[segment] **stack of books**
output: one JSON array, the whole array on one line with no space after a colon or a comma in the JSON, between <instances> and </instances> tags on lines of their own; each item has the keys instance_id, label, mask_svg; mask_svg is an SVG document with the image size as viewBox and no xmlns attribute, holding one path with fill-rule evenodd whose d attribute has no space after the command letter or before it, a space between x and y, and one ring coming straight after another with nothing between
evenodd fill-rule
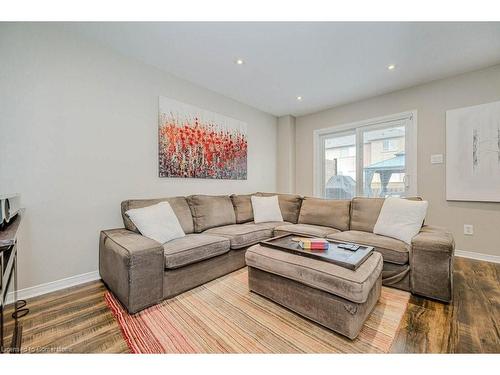
<instances>
[{"instance_id":1,"label":"stack of books","mask_svg":"<svg viewBox=\"0 0 500 375\"><path fill-rule=\"evenodd\" d=\"M310 250L327 250L329 247L329 243L327 240L320 238L301 238L299 242L299 244L303 249Z\"/></svg>"}]
</instances>

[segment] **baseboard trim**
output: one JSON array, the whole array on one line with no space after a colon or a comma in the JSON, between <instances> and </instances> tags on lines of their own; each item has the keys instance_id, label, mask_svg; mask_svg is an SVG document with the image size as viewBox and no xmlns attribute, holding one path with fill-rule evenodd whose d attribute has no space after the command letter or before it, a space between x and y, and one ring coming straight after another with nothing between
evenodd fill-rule
<instances>
[{"instance_id":1,"label":"baseboard trim","mask_svg":"<svg viewBox=\"0 0 500 375\"><path fill-rule=\"evenodd\" d=\"M467 258L471 259L484 261L496 263L500 263L500 256L481 253L472 252L460 250L455 250L455 256Z\"/></svg>"},{"instance_id":2,"label":"baseboard trim","mask_svg":"<svg viewBox=\"0 0 500 375\"><path fill-rule=\"evenodd\" d=\"M100 279L99 271L94 271L78 275L62 279L46 283L23 289L18 290L18 299L26 299L49 293L81 284L88 282L93 281ZM14 293L10 292L7 297L7 304L13 303L14 299Z\"/></svg>"}]
</instances>

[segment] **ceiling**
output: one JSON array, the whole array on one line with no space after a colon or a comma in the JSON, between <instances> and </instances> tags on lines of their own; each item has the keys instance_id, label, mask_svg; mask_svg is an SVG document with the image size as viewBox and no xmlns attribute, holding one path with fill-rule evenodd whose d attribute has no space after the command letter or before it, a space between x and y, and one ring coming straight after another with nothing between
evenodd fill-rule
<instances>
[{"instance_id":1,"label":"ceiling","mask_svg":"<svg viewBox=\"0 0 500 375\"><path fill-rule=\"evenodd\" d=\"M500 63L500 23L412 23L368 22L346 23L341 22L307 23L302 22L182 23L165 22L147 23L68 23L64 27L104 44L115 50L201 86L277 116L289 114L300 115L466 72ZM234 63L239 57L245 61L241 66ZM391 64L397 65L393 71L386 68ZM296 96L303 96L299 102Z\"/></svg>"}]
</instances>

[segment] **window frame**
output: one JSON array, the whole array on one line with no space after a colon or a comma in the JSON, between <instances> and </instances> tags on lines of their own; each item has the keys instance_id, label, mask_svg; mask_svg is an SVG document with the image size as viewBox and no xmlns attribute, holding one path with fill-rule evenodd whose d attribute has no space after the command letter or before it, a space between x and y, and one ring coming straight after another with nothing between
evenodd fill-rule
<instances>
[{"instance_id":1,"label":"window frame","mask_svg":"<svg viewBox=\"0 0 500 375\"><path fill-rule=\"evenodd\" d=\"M363 147L364 143L363 136L364 131L371 130L382 129L388 126L390 122L403 121L406 128L405 133L405 183L407 190L407 195L412 196L417 195L418 190L417 167L417 110L413 110L400 113L378 117L336 126L314 130L313 133L313 196L324 198L325 194L324 173L325 173L324 156L325 151L324 144L324 139L333 136L340 136L354 133L356 138L356 196L364 196L363 171Z\"/></svg>"}]
</instances>

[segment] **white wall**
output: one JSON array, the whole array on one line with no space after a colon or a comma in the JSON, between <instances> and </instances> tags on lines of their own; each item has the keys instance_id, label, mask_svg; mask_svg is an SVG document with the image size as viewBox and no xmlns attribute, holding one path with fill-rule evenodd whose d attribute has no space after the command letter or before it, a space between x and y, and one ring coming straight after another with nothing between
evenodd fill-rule
<instances>
[{"instance_id":1,"label":"white wall","mask_svg":"<svg viewBox=\"0 0 500 375\"><path fill-rule=\"evenodd\" d=\"M500 64L490 68L453 77L330 109L309 115L296 118L296 149L300 156L296 158L296 193L313 195L313 130L325 128L416 109L418 113L418 142L417 149L418 169L418 194L430 202L427 223L445 227L452 231L456 242L457 249L479 253L500 256L500 203L462 202L446 202L445 177L446 164L430 164L431 154L445 154L445 112L451 109L496 101L500 100ZM463 224L474 224L474 236L464 236L463 231Z\"/></svg>"},{"instance_id":2,"label":"white wall","mask_svg":"<svg viewBox=\"0 0 500 375\"><path fill-rule=\"evenodd\" d=\"M1 132L0 161L0 191L20 192L27 211L27 218L23 231L20 258L20 289L96 270L98 266L98 236L101 229L122 226L119 204L122 200L130 198L173 196L197 193L216 194L276 190L276 156L277 118L115 53L108 49L66 32L51 24L0 24L0 116ZM157 132L158 98L160 94L247 122L249 143L248 166L248 181L235 181L157 178Z\"/></svg>"},{"instance_id":3,"label":"white wall","mask_svg":"<svg viewBox=\"0 0 500 375\"><path fill-rule=\"evenodd\" d=\"M286 116L278 117L278 137L279 141L277 147L278 154L277 177L277 191L284 193L293 193L295 189L295 117L288 115Z\"/></svg>"}]
</instances>

